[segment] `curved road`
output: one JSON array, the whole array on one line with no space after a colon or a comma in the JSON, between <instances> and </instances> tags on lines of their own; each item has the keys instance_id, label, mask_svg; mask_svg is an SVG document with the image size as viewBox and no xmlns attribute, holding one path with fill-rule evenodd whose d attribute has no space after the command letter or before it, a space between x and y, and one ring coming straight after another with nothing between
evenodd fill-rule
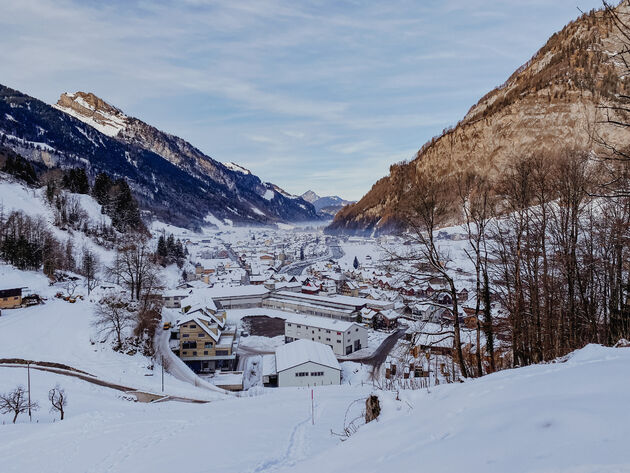
<instances>
[{"instance_id":1,"label":"curved road","mask_svg":"<svg viewBox=\"0 0 630 473\"><path fill-rule=\"evenodd\" d=\"M389 354L398 341L403 337L406 331L407 327L404 327L397 330L386 338L376 350L372 354L367 357L349 360L347 361L352 361L361 362L373 366L373 372L377 371L386 359Z\"/></svg>"}]
</instances>

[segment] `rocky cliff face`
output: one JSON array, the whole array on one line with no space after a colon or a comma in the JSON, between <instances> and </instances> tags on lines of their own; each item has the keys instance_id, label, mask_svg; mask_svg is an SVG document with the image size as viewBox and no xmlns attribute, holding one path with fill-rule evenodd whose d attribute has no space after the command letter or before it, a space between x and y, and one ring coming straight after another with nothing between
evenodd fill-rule
<instances>
[{"instance_id":1,"label":"rocky cliff face","mask_svg":"<svg viewBox=\"0 0 630 473\"><path fill-rule=\"evenodd\" d=\"M397 209L405 198L409 198L404 192L418 175L429 171L448 177L458 170L471 170L489 176L498 176L518 155L557 152L564 149L586 149L598 151L596 142L592 139L595 134L622 144L630 145L630 137L624 130L608 126L596 126L601 120L601 112L597 107L603 102L612 101L617 93L627 93L630 88L630 77L623 77L621 65L614 55L621 47L619 34L609 16L600 10L582 16L551 37L545 46L520 68L501 86L490 92L479 101L455 127L448 129L422 147L412 161L391 166L389 175L379 180L359 202L340 211L329 228L331 232L366 234L387 231L397 226ZM617 8L630 14L627 1Z\"/></svg>"}]
</instances>

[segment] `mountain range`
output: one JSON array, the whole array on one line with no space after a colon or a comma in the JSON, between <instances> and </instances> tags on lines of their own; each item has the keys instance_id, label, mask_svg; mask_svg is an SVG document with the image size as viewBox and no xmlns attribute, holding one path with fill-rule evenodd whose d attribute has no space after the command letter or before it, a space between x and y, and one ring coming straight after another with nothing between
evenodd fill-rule
<instances>
[{"instance_id":1,"label":"mountain range","mask_svg":"<svg viewBox=\"0 0 630 473\"><path fill-rule=\"evenodd\" d=\"M624 75L624 63L617 53L624 50L623 34L617 30L610 15L603 11L592 11L583 15L553 35L537 53L510 76L505 83L483 96L456 126L449 128L422 146L411 161L391 165L389 175L378 180L367 194L356 203L340 210L327 230L336 233L369 235L392 231L400 225L400 210L413 195L406 191L422 174L441 175L447 180L458 172L471 170L480 175L493 178L499 176L520 156L538 154L545 156L576 149L599 152L606 152L598 143L614 141L621 148L630 145L630 137L625 128L601 125L609 118L602 116L602 104L614 103L619 94L628 95L630 88L630 77ZM627 18L630 12L627 1L616 8L622 18Z\"/></svg>"},{"instance_id":2,"label":"mountain range","mask_svg":"<svg viewBox=\"0 0 630 473\"><path fill-rule=\"evenodd\" d=\"M100 172L105 172L116 178L125 178L136 196L145 215L176 225L194 228L214 222L248 225L321 220L316 210L309 202L291 195L272 183L264 182L245 168L232 163L227 165L213 159L183 139L164 132L136 118L127 116L120 110L91 93L78 92L62 94L58 102L53 106L0 84L0 139L2 144L32 161L50 167L83 167L91 178Z\"/></svg>"}]
</instances>

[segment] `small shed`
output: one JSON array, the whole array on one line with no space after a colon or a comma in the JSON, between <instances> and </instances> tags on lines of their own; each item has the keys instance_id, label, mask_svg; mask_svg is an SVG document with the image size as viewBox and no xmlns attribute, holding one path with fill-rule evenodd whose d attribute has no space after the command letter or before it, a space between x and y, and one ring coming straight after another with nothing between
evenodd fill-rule
<instances>
[{"instance_id":1,"label":"small shed","mask_svg":"<svg viewBox=\"0 0 630 473\"><path fill-rule=\"evenodd\" d=\"M22 304L22 288L9 288L7 289L0 289L0 309L10 309L20 307Z\"/></svg>"}]
</instances>

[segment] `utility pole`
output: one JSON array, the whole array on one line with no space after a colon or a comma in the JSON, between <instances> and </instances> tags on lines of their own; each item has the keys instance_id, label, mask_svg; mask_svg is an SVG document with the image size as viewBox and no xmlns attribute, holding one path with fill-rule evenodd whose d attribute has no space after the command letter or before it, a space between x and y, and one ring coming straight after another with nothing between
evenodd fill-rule
<instances>
[{"instance_id":1,"label":"utility pole","mask_svg":"<svg viewBox=\"0 0 630 473\"><path fill-rule=\"evenodd\" d=\"M28 406L29 422L32 422L31 409L31 393L30 372L30 363L27 363L27 367L28 387Z\"/></svg>"}]
</instances>

